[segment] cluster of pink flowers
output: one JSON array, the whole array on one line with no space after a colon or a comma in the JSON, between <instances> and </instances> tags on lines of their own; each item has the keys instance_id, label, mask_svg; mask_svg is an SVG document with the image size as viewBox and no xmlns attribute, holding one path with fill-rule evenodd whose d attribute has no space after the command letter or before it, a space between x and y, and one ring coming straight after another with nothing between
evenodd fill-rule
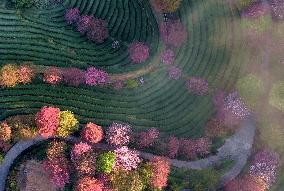
<instances>
[{"instance_id":1,"label":"cluster of pink flowers","mask_svg":"<svg viewBox=\"0 0 284 191\"><path fill-rule=\"evenodd\" d=\"M186 81L185 85L188 90L189 91L197 95L203 96L204 95L208 92L208 82L205 80L199 77L194 77L190 78L190 79Z\"/></svg>"},{"instance_id":2,"label":"cluster of pink flowers","mask_svg":"<svg viewBox=\"0 0 284 191\"><path fill-rule=\"evenodd\" d=\"M170 68L169 66L168 72L169 78L175 80L177 80L181 78L182 74L182 70L175 66L171 66Z\"/></svg>"},{"instance_id":3,"label":"cluster of pink flowers","mask_svg":"<svg viewBox=\"0 0 284 191\"><path fill-rule=\"evenodd\" d=\"M154 142L159 136L160 132L155 128L153 128L149 129L149 130L138 133L137 138L136 137L137 143L139 148L143 148L151 146Z\"/></svg>"},{"instance_id":4,"label":"cluster of pink flowers","mask_svg":"<svg viewBox=\"0 0 284 191\"><path fill-rule=\"evenodd\" d=\"M161 53L160 58L161 62L166 65L170 65L173 64L173 63L175 59L175 54L173 50L171 49L166 49Z\"/></svg>"},{"instance_id":5,"label":"cluster of pink flowers","mask_svg":"<svg viewBox=\"0 0 284 191\"><path fill-rule=\"evenodd\" d=\"M78 160L81 156L87 153L92 151L92 147L89 144L81 142L79 143L74 145L71 152L71 157L72 161Z\"/></svg>"},{"instance_id":6,"label":"cluster of pink flowers","mask_svg":"<svg viewBox=\"0 0 284 191\"><path fill-rule=\"evenodd\" d=\"M269 150L261 150L263 151L259 151L253 158L252 165L250 166L250 170L249 172L251 176L255 176L260 178L267 184L268 188L272 186L272 184L276 181L276 177L277 171L278 170L280 166L280 162L281 162L278 154Z\"/></svg>"},{"instance_id":7,"label":"cluster of pink flowers","mask_svg":"<svg viewBox=\"0 0 284 191\"><path fill-rule=\"evenodd\" d=\"M172 135L169 139L168 144L168 152L167 154L169 158L175 158L177 157L180 146L180 142L179 139L173 136Z\"/></svg>"},{"instance_id":8,"label":"cluster of pink flowers","mask_svg":"<svg viewBox=\"0 0 284 191\"><path fill-rule=\"evenodd\" d=\"M195 159L199 154L199 156L203 156L209 154L211 149L212 143L210 139L208 138L201 138L197 139L181 139L180 142L179 153L183 156L188 160L190 160Z\"/></svg>"},{"instance_id":9,"label":"cluster of pink flowers","mask_svg":"<svg viewBox=\"0 0 284 191\"><path fill-rule=\"evenodd\" d=\"M36 115L36 124L39 129L39 134L42 136L47 138L55 135L57 130L59 126L60 109L59 108L49 107L43 107Z\"/></svg>"},{"instance_id":10,"label":"cluster of pink flowers","mask_svg":"<svg viewBox=\"0 0 284 191\"><path fill-rule=\"evenodd\" d=\"M114 89L119 90L123 88L124 86L124 82L122 81L116 81L116 83L115 81L113 85Z\"/></svg>"},{"instance_id":11,"label":"cluster of pink flowers","mask_svg":"<svg viewBox=\"0 0 284 191\"><path fill-rule=\"evenodd\" d=\"M160 189L160 190L167 186L167 182L170 171L170 165L169 161L165 158L161 157L154 157L150 162L154 176L151 177L151 186L154 188Z\"/></svg>"},{"instance_id":12,"label":"cluster of pink flowers","mask_svg":"<svg viewBox=\"0 0 284 191\"><path fill-rule=\"evenodd\" d=\"M129 143L130 139L131 128L130 125L126 124L123 124L114 122L108 129L106 133L106 140L110 145L119 146L127 145Z\"/></svg>"},{"instance_id":13,"label":"cluster of pink flowers","mask_svg":"<svg viewBox=\"0 0 284 191\"><path fill-rule=\"evenodd\" d=\"M92 177L86 176L84 177L79 179L76 186L75 191L103 191L103 183L100 181Z\"/></svg>"},{"instance_id":14,"label":"cluster of pink flowers","mask_svg":"<svg viewBox=\"0 0 284 191\"><path fill-rule=\"evenodd\" d=\"M225 99L225 108L230 111L235 115L240 118L243 119L248 116L250 115L250 111L245 104L238 95L237 91L232 93L230 93Z\"/></svg>"},{"instance_id":15,"label":"cluster of pink flowers","mask_svg":"<svg viewBox=\"0 0 284 191\"><path fill-rule=\"evenodd\" d=\"M131 61L134 63L140 63L144 62L148 59L150 52L149 53L150 49L149 46L142 42L134 42L129 45L128 52L130 56Z\"/></svg>"},{"instance_id":16,"label":"cluster of pink flowers","mask_svg":"<svg viewBox=\"0 0 284 191\"><path fill-rule=\"evenodd\" d=\"M97 125L93 123L88 123L83 130L81 135L84 140L94 144L100 142L103 138L104 135L102 127Z\"/></svg>"},{"instance_id":17,"label":"cluster of pink flowers","mask_svg":"<svg viewBox=\"0 0 284 191\"><path fill-rule=\"evenodd\" d=\"M63 189L65 185L69 183L70 179L68 166L67 162L65 158L59 158L55 161L51 161L49 160L44 163L45 168L50 174L51 180L55 187L59 189Z\"/></svg>"},{"instance_id":18,"label":"cluster of pink flowers","mask_svg":"<svg viewBox=\"0 0 284 191\"><path fill-rule=\"evenodd\" d=\"M247 18L258 18L267 14L269 14L270 10L269 6L267 4L260 1L259 1L252 3L252 4L242 11L241 16Z\"/></svg>"},{"instance_id":19,"label":"cluster of pink flowers","mask_svg":"<svg viewBox=\"0 0 284 191\"><path fill-rule=\"evenodd\" d=\"M86 84L92 86L100 85L104 85L108 83L109 81L109 77L108 73L102 70L96 69L95 67L91 67L87 69L86 76L85 75L86 80Z\"/></svg>"},{"instance_id":20,"label":"cluster of pink flowers","mask_svg":"<svg viewBox=\"0 0 284 191\"><path fill-rule=\"evenodd\" d=\"M107 22L104 20L93 17L95 16L84 15L80 15L80 11L78 8L74 8L66 11L65 16L66 22L69 24L76 24L77 26L77 30L82 34L87 34L88 39L96 43L103 43L109 36L109 31L107 27Z\"/></svg>"},{"instance_id":21,"label":"cluster of pink flowers","mask_svg":"<svg viewBox=\"0 0 284 191\"><path fill-rule=\"evenodd\" d=\"M44 71L43 77L43 81L47 83L55 85L56 84L60 83L62 80L62 75L61 70L55 67L52 67L48 68L48 69Z\"/></svg>"},{"instance_id":22,"label":"cluster of pink flowers","mask_svg":"<svg viewBox=\"0 0 284 191\"><path fill-rule=\"evenodd\" d=\"M283 20L284 18L284 0L270 0L271 10L273 18L280 20Z\"/></svg>"},{"instance_id":23,"label":"cluster of pink flowers","mask_svg":"<svg viewBox=\"0 0 284 191\"><path fill-rule=\"evenodd\" d=\"M174 20L170 20L166 22L163 22L160 26L160 34L163 40L163 41L166 45L170 45L175 47L177 48L181 46L182 44L186 42L187 38L187 33L186 29L180 21Z\"/></svg>"},{"instance_id":24,"label":"cluster of pink flowers","mask_svg":"<svg viewBox=\"0 0 284 191\"><path fill-rule=\"evenodd\" d=\"M67 10L65 14L65 19L69 25L74 24L76 23L80 16L80 10L77 8L74 8Z\"/></svg>"},{"instance_id":25,"label":"cluster of pink flowers","mask_svg":"<svg viewBox=\"0 0 284 191\"><path fill-rule=\"evenodd\" d=\"M115 168L119 168L121 167L126 170L129 171L137 168L138 166L142 161L139 156L139 154L138 152L134 150L130 150L128 147L124 146L119 148L118 148L114 150L114 152L116 156Z\"/></svg>"},{"instance_id":26,"label":"cluster of pink flowers","mask_svg":"<svg viewBox=\"0 0 284 191\"><path fill-rule=\"evenodd\" d=\"M27 65L20 65L19 70L18 68L19 76L19 83L27 84L30 83L35 76L35 72L33 68L31 66Z\"/></svg>"},{"instance_id":27,"label":"cluster of pink flowers","mask_svg":"<svg viewBox=\"0 0 284 191\"><path fill-rule=\"evenodd\" d=\"M78 87L80 85L85 83L85 71L81 70L77 68L67 68L62 70L63 81L68 85Z\"/></svg>"}]
</instances>

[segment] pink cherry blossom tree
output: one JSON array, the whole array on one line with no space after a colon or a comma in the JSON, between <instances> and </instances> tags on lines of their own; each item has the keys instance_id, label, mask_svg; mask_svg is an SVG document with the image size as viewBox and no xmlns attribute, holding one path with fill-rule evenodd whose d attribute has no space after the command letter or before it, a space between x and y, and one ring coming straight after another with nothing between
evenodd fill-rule
<instances>
[{"instance_id":1,"label":"pink cherry blossom tree","mask_svg":"<svg viewBox=\"0 0 284 191\"><path fill-rule=\"evenodd\" d=\"M149 52L150 50L149 46L142 42L134 42L129 45L128 50L129 55L132 62L138 64L144 62L148 59L150 52Z\"/></svg>"}]
</instances>

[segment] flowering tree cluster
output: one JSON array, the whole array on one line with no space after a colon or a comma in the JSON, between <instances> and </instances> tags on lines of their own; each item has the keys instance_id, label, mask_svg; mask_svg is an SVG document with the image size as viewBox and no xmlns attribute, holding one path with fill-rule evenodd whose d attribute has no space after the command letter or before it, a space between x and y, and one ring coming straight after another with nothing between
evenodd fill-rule
<instances>
[{"instance_id":1,"label":"flowering tree cluster","mask_svg":"<svg viewBox=\"0 0 284 191\"><path fill-rule=\"evenodd\" d=\"M10 128L6 122L1 122L0 125L0 141L5 142L9 142L11 140L12 132L11 128Z\"/></svg>"},{"instance_id":2,"label":"flowering tree cluster","mask_svg":"<svg viewBox=\"0 0 284 191\"><path fill-rule=\"evenodd\" d=\"M77 183L76 186L75 191L103 191L103 186L102 182L92 177L86 176L87 177L80 178Z\"/></svg>"},{"instance_id":3,"label":"flowering tree cluster","mask_svg":"<svg viewBox=\"0 0 284 191\"><path fill-rule=\"evenodd\" d=\"M167 180L169 175L170 169L170 165L169 161L165 158L161 157L154 157L150 162L150 164L152 168L152 174L153 172L154 176L152 176L150 181L152 187L158 189L162 189L167 186Z\"/></svg>"},{"instance_id":4,"label":"flowering tree cluster","mask_svg":"<svg viewBox=\"0 0 284 191\"><path fill-rule=\"evenodd\" d=\"M95 154L90 145L89 145L85 143L81 142L79 143L74 145L71 152L71 159L79 176L91 176L95 174L96 166L96 158Z\"/></svg>"},{"instance_id":5,"label":"flowering tree cluster","mask_svg":"<svg viewBox=\"0 0 284 191\"><path fill-rule=\"evenodd\" d=\"M81 135L84 140L94 144L100 142L103 138L104 135L102 127L97 125L93 123L88 123L83 130L81 134Z\"/></svg>"},{"instance_id":6,"label":"flowering tree cluster","mask_svg":"<svg viewBox=\"0 0 284 191\"><path fill-rule=\"evenodd\" d=\"M253 18L251 19L257 18L263 16L267 14L269 14L270 10L269 6L267 4L260 1L256 1L258 2L255 2L251 4L243 10L242 11L241 16L247 18Z\"/></svg>"},{"instance_id":7,"label":"flowering tree cluster","mask_svg":"<svg viewBox=\"0 0 284 191\"><path fill-rule=\"evenodd\" d=\"M273 18L274 18L278 20L283 20L284 18L284 0L270 0L269 3L270 1L271 10Z\"/></svg>"},{"instance_id":8,"label":"flowering tree cluster","mask_svg":"<svg viewBox=\"0 0 284 191\"><path fill-rule=\"evenodd\" d=\"M269 189L276 180L276 178L277 170L278 170L280 166L280 162L281 162L278 154L272 151L268 150L262 150L260 151L254 155L252 163L250 167L249 175L257 177L263 180L266 184Z\"/></svg>"},{"instance_id":9,"label":"flowering tree cluster","mask_svg":"<svg viewBox=\"0 0 284 191\"><path fill-rule=\"evenodd\" d=\"M197 95L202 96L208 93L208 82L206 80L199 77L191 77L190 79L186 81L185 85L189 92L191 92Z\"/></svg>"},{"instance_id":10,"label":"flowering tree cluster","mask_svg":"<svg viewBox=\"0 0 284 191\"><path fill-rule=\"evenodd\" d=\"M77 68L66 68L61 71L64 83L70 86L74 86L77 87L80 85L85 83L85 71L81 70Z\"/></svg>"},{"instance_id":11,"label":"flowering tree cluster","mask_svg":"<svg viewBox=\"0 0 284 191\"><path fill-rule=\"evenodd\" d=\"M243 176L245 177L237 178L229 182L225 187L225 191L263 191L267 190L265 183L260 179L256 177L250 176Z\"/></svg>"},{"instance_id":12,"label":"flowering tree cluster","mask_svg":"<svg viewBox=\"0 0 284 191\"><path fill-rule=\"evenodd\" d=\"M171 49L166 49L161 53L160 58L161 62L166 65L170 65L173 64L173 63L175 59L175 54L173 50Z\"/></svg>"},{"instance_id":13,"label":"flowering tree cluster","mask_svg":"<svg viewBox=\"0 0 284 191\"><path fill-rule=\"evenodd\" d=\"M103 153L97 157L96 168L98 172L107 174L111 173L115 165L116 159L116 154L114 152L110 151L109 152Z\"/></svg>"},{"instance_id":14,"label":"flowering tree cluster","mask_svg":"<svg viewBox=\"0 0 284 191\"><path fill-rule=\"evenodd\" d=\"M217 110L217 119L223 122L226 126L231 127L236 125L240 123L241 120L250 115L250 111L246 106L244 102L240 99L236 91L226 96L224 92L223 91L219 91L217 92L216 92L213 98L213 102Z\"/></svg>"},{"instance_id":15,"label":"flowering tree cluster","mask_svg":"<svg viewBox=\"0 0 284 191\"><path fill-rule=\"evenodd\" d=\"M170 138L169 136L168 145L168 152L167 154L169 158L175 158L177 157L180 146L180 142L178 138L173 136L171 136Z\"/></svg>"},{"instance_id":16,"label":"flowering tree cluster","mask_svg":"<svg viewBox=\"0 0 284 191\"><path fill-rule=\"evenodd\" d=\"M126 124L123 124L114 122L108 129L106 133L106 140L110 145L119 146L127 145L130 141L130 137L131 129L130 125Z\"/></svg>"},{"instance_id":17,"label":"flowering tree cluster","mask_svg":"<svg viewBox=\"0 0 284 191\"><path fill-rule=\"evenodd\" d=\"M182 74L182 70L179 68L175 66L172 66L168 68L168 75L170 79L177 80L181 78Z\"/></svg>"},{"instance_id":18,"label":"flowering tree cluster","mask_svg":"<svg viewBox=\"0 0 284 191\"><path fill-rule=\"evenodd\" d=\"M116 157L115 168L122 168L127 171L129 171L137 168L138 166L142 161L139 156L139 154L138 152L134 150L130 150L128 147L124 146L119 148L118 148L114 150L115 155Z\"/></svg>"},{"instance_id":19,"label":"flowering tree cluster","mask_svg":"<svg viewBox=\"0 0 284 191\"><path fill-rule=\"evenodd\" d=\"M59 108L51 107L43 107L36 115L35 122L36 120L36 124L39 130L39 134L44 137L50 137L55 135L58 127L59 127L60 110Z\"/></svg>"},{"instance_id":20,"label":"flowering tree cluster","mask_svg":"<svg viewBox=\"0 0 284 191\"><path fill-rule=\"evenodd\" d=\"M210 139L208 138L200 138L198 139L181 139L180 142L180 146L179 150L180 154L181 155L188 160L190 160L194 159L198 156L203 156L209 154L211 149L212 143Z\"/></svg>"},{"instance_id":21,"label":"flowering tree cluster","mask_svg":"<svg viewBox=\"0 0 284 191\"><path fill-rule=\"evenodd\" d=\"M80 10L77 8L73 8L68 10L67 10L65 14L65 19L66 21L69 25L74 24L77 26L77 30L82 34L86 34L88 39L96 43L103 43L109 36L109 31L107 27L108 23L104 20L97 18L93 16L85 15L81 15Z\"/></svg>"},{"instance_id":22,"label":"flowering tree cluster","mask_svg":"<svg viewBox=\"0 0 284 191\"><path fill-rule=\"evenodd\" d=\"M57 134L62 137L66 137L73 133L77 130L78 130L78 125L79 123L77 119L76 119L74 114L70 111L62 111L61 113L60 111L59 126L57 130Z\"/></svg>"},{"instance_id":23,"label":"flowering tree cluster","mask_svg":"<svg viewBox=\"0 0 284 191\"><path fill-rule=\"evenodd\" d=\"M163 13L171 13L176 12L179 7L181 3L181 0L152 0L151 3L155 10L155 11Z\"/></svg>"},{"instance_id":24,"label":"flowering tree cluster","mask_svg":"<svg viewBox=\"0 0 284 191\"><path fill-rule=\"evenodd\" d=\"M136 141L139 148L143 148L151 146L159 136L160 132L155 128L153 128L149 129L149 130L138 133L136 137Z\"/></svg>"},{"instance_id":25,"label":"flowering tree cluster","mask_svg":"<svg viewBox=\"0 0 284 191\"><path fill-rule=\"evenodd\" d=\"M134 42L129 45L128 50L129 55L132 62L138 64L144 62L148 59L150 53L149 52L149 46L142 42Z\"/></svg>"},{"instance_id":26,"label":"flowering tree cluster","mask_svg":"<svg viewBox=\"0 0 284 191\"><path fill-rule=\"evenodd\" d=\"M5 64L0 70L0 86L5 87L13 87L20 83L25 84L27 84L31 82L35 75L33 68L26 64L23 64L19 66L12 64Z\"/></svg>"},{"instance_id":27,"label":"flowering tree cluster","mask_svg":"<svg viewBox=\"0 0 284 191\"><path fill-rule=\"evenodd\" d=\"M44 71L43 77L43 81L50 84L54 85L60 83L62 80L62 75L61 70L55 67L52 67L48 68L48 69Z\"/></svg>"},{"instance_id":28,"label":"flowering tree cluster","mask_svg":"<svg viewBox=\"0 0 284 191\"><path fill-rule=\"evenodd\" d=\"M49 148L47 152L48 153L48 157L46 161L44 161L44 165L45 169L49 172L51 181L55 187L59 189L63 189L65 185L69 183L70 182L69 167L69 162L65 156L65 152L64 143L58 142L51 142L49 146Z\"/></svg>"},{"instance_id":29,"label":"flowering tree cluster","mask_svg":"<svg viewBox=\"0 0 284 191\"><path fill-rule=\"evenodd\" d=\"M98 69L94 68L96 67L91 67L89 68L88 68L85 76L86 84L92 86L100 85L104 85L108 83L109 81L109 77L108 73L102 70Z\"/></svg>"},{"instance_id":30,"label":"flowering tree cluster","mask_svg":"<svg viewBox=\"0 0 284 191\"><path fill-rule=\"evenodd\" d=\"M163 41L166 45L172 46L176 48L181 47L183 43L185 43L187 40L187 31L186 29L180 21L176 20L169 20L169 21L161 23L160 26L160 34Z\"/></svg>"},{"instance_id":31,"label":"flowering tree cluster","mask_svg":"<svg viewBox=\"0 0 284 191\"><path fill-rule=\"evenodd\" d=\"M76 144L75 144L72 149L71 154L71 160L74 161L79 160L83 155L92 151L92 147L89 144L81 142Z\"/></svg>"},{"instance_id":32,"label":"flowering tree cluster","mask_svg":"<svg viewBox=\"0 0 284 191\"><path fill-rule=\"evenodd\" d=\"M59 108L44 106L36 115L36 119L35 117L36 124L39 130L39 134L44 137L46 138L51 137L57 135L62 137L66 137L73 133L78 129L78 121L75 117L73 113L69 111L63 111L61 112Z\"/></svg>"}]
</instances>

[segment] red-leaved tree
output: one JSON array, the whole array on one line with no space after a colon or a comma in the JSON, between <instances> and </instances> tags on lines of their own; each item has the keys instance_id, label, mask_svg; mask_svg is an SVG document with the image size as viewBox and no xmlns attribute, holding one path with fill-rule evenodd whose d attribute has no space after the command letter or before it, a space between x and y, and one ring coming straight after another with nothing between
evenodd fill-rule
<instances>
[{"instance_id":1,"label":"red-leaved tree","mask_svg":"<svg viewBox=\"0 0 284 191\"><path fill-rule=\"evenodd\" d=\"M100 142L103 138L104 135L102 127L97 125L93 123L88 123L83 130L81 135L84 140L90 142L94 144Z\"/></svg>"},{"instance_id":2,"label":"red-leaved tree","mask_svg":"<svg viewBox=\"0 0 284 191\"><path fill-rule=\"evenodd\" d=\"M170 172L170 165L169 161L165 158L156 156L150 162L150 163L152 170L152 174L150 182L151 187L158 189L162 189L167 186L168 177Z\"/></svg>"}]
</instances>

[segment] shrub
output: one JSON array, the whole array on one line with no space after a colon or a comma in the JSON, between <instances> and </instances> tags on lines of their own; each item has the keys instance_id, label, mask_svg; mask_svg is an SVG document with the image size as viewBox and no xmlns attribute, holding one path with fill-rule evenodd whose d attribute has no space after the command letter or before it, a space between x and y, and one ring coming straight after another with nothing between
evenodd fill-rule
<instances>
[{"instance_id":1,"label":"shrub","mask_svg":"<svg viewBox=\"0 0 284 191\"><path fill-rule=\"evenodd\" d=\"M282 0L270 0L270 3L272 15L274 19L279 20L283 20L284 18L284 1Z\"/></svg>"},{"instance_id":2,"label":"shrub","mask_svg":"<svg viewBox=\"0 0 284 191\"><path fill-rule=\"evenodd\" d=\"M12 87L16 86L19 82L19 71L17 66L12 64L7 64L3 66L0 71L0 85L4 87Z\"/></svg>"},{"instance_id":3,"label":"shrub","mask_svg":"<svg viewBox=\"0 0 284 191\"><path fill-rule=\"evenodd\" d=\"M31 83L32 80L35 76L35 71L31 66L27 65L21 65L18 70L19 76L19 83L21 83L26 84Z\"/></svg>"},{"instance_id":4,"label":"shrub","mask_svg":"<svg viewBox=\"0 0 284 191\"><path fill-rule=\"evenodd\" d=\"M168 152L167 154L169 158L173 158L177 157L180 146L180 142L179 139L173 136L171 136L170 138L169 136L168 145Z\"/></svg>"},{"instance_id":5,"label":"shrub","mask_svg":"<svg viewBox=\"0 0 284 191\"><path fill-rule=\"evenodd\" d=\"M63 81L68 85L77 87L85 82L85 72L77 68L67 68L62 71Z\"/></svg>"},{"instance_id":6,"label":"shrub","mask_svg":"<svg viewBox=\"0 0 284 191\"><path fill-rule=\"evenodd\" d=\"M105 173L107 174L111 173L112 169L113 170L116 160L116 156L114 152L108 151L110 152L103 153L97 157L96 166L97 171L101 173Z\"/></svg>"},{"instance_id":7,"label":"shrub","mask_svg":"<svg viewBox=\"0 0 284 191\"><path fill-rule=\"evenodd\" d=\"M87 30L87 35L88 39L96 43L103 43L109 36L109 32L107 26L107 22L104 20L96 18L94 18L90 25L88 32Z\"/></svg>"},{"instance_id":8,"label":"shrub","mask_svg":"<svg viewBox=\"0 0 284 191\"><path fill-rule=\"evenodd\" d=\"M150 183L152 187L158 189L162 189L167 186L167 182L170 170L170 165L169 161L165 158L161 157L154 157L150 162L152 169L152 174L151 178Z\"/></svg>"},{"instance_id":9,"label":"shrub","mask_svg":"<svg viewBox=\"0 0 284 191\"><path fill-rule=\"evenodd\" d=\"M54 67L52 67L48 68L48 69L44 71L43 77L43 81L50 84L54 85L60 83L62 79L62 74L60 70L58 68Z\"/></svg>"},{"instance_id":10,"label":"shrub","mask_svg":"<svg viewBox=\"0 0 284 191\"><path fill-rule=\"evenodd\" d=\"M237 82L236 87L239 94L241 98L245 99L244 100L250 107L255 108L260 100L260 98L264 91L264 86L262 81L258 76L251 74L250 74L242 78L240 78Z\"/></svg>"},{"instance_id":11,"label":"shrub","mask_svg":"<svg viewBox=\"0 0 284 191\"><path fill-rule=\"evenodd\" d=\"M142 42L134 42L130 44L128 48L128 52L131 60L133 63L140 63L145 62L148 58L150 53L149 52L149 46Z\"/></svg>"},{"instance_id":12,"label":"shrub","mask_svg":"<svg viewBox=\"0 0 284 191\"><path fill-rule=\"evenodd\" d=\"M90 177L87 176L87 177L80 178L77 183L76 186L75 191L93 191L91 190L98 191L103 191L103 184L98 180L94 178Z\"/></svg>"},{"instance_id":13,"label":"shrub","mask_svg":"<svg viewBox=\"0 0 284 191\"><path fill-rule=\"evenodd\" d=\"M167 21L169 22L163 22L160 26L160 34L163 41L166 45L169 45L174 47L177 48L181 47L183 43L185 43L187 40L187 31L186 29L180 21L172 20Z\"/></svg>"},{"instance_id":14,"label":"shrub","mask_svg":"<svg viewBox=\"0 0 284 191\"><path fill-rule=\"evenodd\" d=\"M47 151L47 159L51 161L56 161L58 159L63 158L65 157L66 143L62 141L51 141L53 142L49 143Z\"/></svg>"},{"instance_id":15,"label":"shrub","mask_svg":"<svg viewBox=\"0 0 284 191\"><path fill-rule=\"evenodd\" d=\"M114 122L111 126L108 127L106 134L106 140L108 144L116 146L121 146L126 145L128 144L130 140L131 126L127 124L123 124Z\"/></svg>"},{"instance_id":16,"label":"shrub","mask_svg":"<svg viewBox=\"0 0 284 191\"><path fill-rule=\"evenodd\" d=\"M226 130L221 121L215 118L214 118L212 119L211 119L206 123L205 128L205 133L206 137L213 138L218 137L222 137L226 135Z\"/></svg>"},{"instance_id":17,"label":"shrub","mask_svg":"<svg viewBox=\"0 0 284 191\"><path fill-rule=\"evenodd\" d=\"M119 148L118 148L114 150L114 151L116 158L115 167L116 169L121 168L122 168L127 171L129 171L137 168L139 164L140 164L142 160L140 159L139 154L137 151L128 149L128 147L124 146Z\"/></svg>"},{"instance_id":18,"label":"shrub","mask_svg":"<svg viewBox=\"0 0 284 191\"><path fill-rule=\"evenodd\" d=\"M144 187L143 182L143 181L137 171L126 171L122 169L118 169L112 173L110 177L113 188L117 191L142 191Z\"/></svg>"},{"instance_id":19,"label":"shrub","mask_svg":"<svg viewBox=\"0 0 284 191\"><path fill-rule=\"evenodd\" d=\"M85 175L89 176L93 176L95 174L96 166L96 157L94 153L92 152L84 152L86 153L82 153L82 154L77 160L73 161L76 169L79 176L85 176Z\"/></svg>"},{"instance_id":20,"label":"shrub","mask_svg":"<svg viewBox=\"0 0 284 191\"><path fill-rule=\"evenodd\" d=\"M0 151L3 150L1 151L6 152L11 148L11 144L3 141L1 139L0 142Z\"/></svg>"},{"instance_id":21,"label":"shrub","mask_svg":"<svg viewBox=\"0 0 284 191\"><path fill-rule=\"evenodd\" d=\"M76 144L75 144L72 149L71 154L71 160L74 161L80 159L80 157L81 157L86 154L92 151L92 147L89 144L81 142Z\"/></svg>"},{"instance_id":22,"label":"shrub","mask_svg":"<svg viewBox=\"0 0 284 191\"><path fill-rule=\"evenodd\" d=\"M152 145L159 136L160 133L156 128L152 128L146 131L142 132L140 132L136 137L136 141L138 145L139 148L143 148L147 147L152 146Z\"/></svg>"},{"instance_id":23,"label":"shrub","mask_svg":"<svg viewBox=\"0 0 284 191\"><path fill-rule=\"evenodd\" d=\"M69 25L74 24L76 23L80 16L80 10L77 8L73 8L68 10L67 10L65 14L65 19L66 21Z\"/></svg>"},{"instance_id":24,"label":"shrub","mask_svg":"<svg viewBox=\"0 0 284 191\"><path fill-rule=\"evenodd\" d=\"M266 184L260 179L256 177L250 176L244 176L246 177L238 178L237 178L228 183L225 187L225 191L263 191L267 190L266 188Z\"/></svg>"},{"instance_id":25,"label":"shrub","mask_svg":"<svg viewBox=\"0 0 284 191\"><path fill-rule=\"evenodd\" d=\"M82 15L84 16L80 16L78 19L76 25L77 23L77 30L82 34L84 34L90 29L91 25L92 21L93 23L94 17L92 16Z\"/></svg>"},{"instance_id":26,"label":"shrub","mask_svg":"<svg viewBox=\"0 0 284 191\"><path fill-rule=\"evenodd\" d=\"M175 59L175 54L173 50L171 49L166 49L161 53L160 58L161 62L166 65L170 65L173 64L173 63Z\"/></svg>"},{"instance_id":27,"label":"shrub","mask_svg":"<svg viewBox=\"0 0 284 191\"><path fill-rule=\"evenodd\" d=\"M241 16L247 18L253 18L251 19L257 18L261 16L263 16L267 14L269 14L270 9L268 5L265 3L260 2L262 1L259 1L255 2L251 4L241 12Z\"/></svg>"},{"instance_id":28,"label":"shrub","mask_svg":"<svg viewBox=\"0 0 284 191\"><path fill-rule=\"evenodd\" d=\"M197 77L193 77L188 80L187 80L185 85L189 92L193 93L197 95L202 96L208 93L208 82L205 80L201 78Z\"/></svg>"},{"instance_id":29,"label":"shrub","mask_svg":"<svg viewBox=\"0 0 284 191\"><path fill-rule=\"evenodd\" d=\"M102 140L104 135L102 127L97 125L93 123L88 123L85 127L82 132L82 137L84 140L89 142L95 144L101 141Z\"/></svg>"},{"instance_id":30,"label":"shrub","mask_svg":"<svg viewBox=\"0 0 284 191\"><path fill-rule=\"evenodd\" d=\"M152 0L151 2L155 10L155 11L165 13L171 13L176 12L179 7L181 3L181 0Z\"/></svg>"},{"instance_id":31,"label":"shrub","mask_svg":"<svg viewBox=\"0 0 284 191\"><path fill-rule=\"evenodd\" d=\"M68 184L70 181L69 170L68 166L68 161L65 157L61 157L54 160L48 160L44 162L44 164L45 170L49 172L50 174L51 181L54 185L55 187L59 189L63 189L67 183Z\"/></svg>"},{"instance_id":32,"label":"shrub","mask_svg":"<svg viewBox=\"0 0 284 191\"><path fill-rule=\"evenodd\" d=\"M280 166L280 162L281 162L278 154L272 151L268 150L262 150L260 151L254 155L253 159L252 164L250 167L249 175L250 173L250 175L258 177L264 181L268 187L271 187L272 185L276 180L276 174Z\"/></svg>"},{"instance_id":33,"label":"shrub","mask_svg":"<svg viewBox=\"0 0 284 191\"><path fill-rule=\"evenodd\" d=\"M10 142L12 134L11 128L10 128L6 122L1 122L0 125L0 141L6 142Z\"/></svg>"},{"instance_id":34,"label":"shrub","mask_svg":"<svg viewBox=\"0 0 284 191\"><path fill-rule=\"evenodd\" d=\"M96 69L95 67L91 67L89 68L88 68L86 73L85 76L86 84L92 86L100 85L104 85L108 83L109 81L109 77L108 73L102 70Z\"/></svg>"},{"instance_id":35,"label":"shrub","mask_svg":"<svg viewBox=\"0 0 284 191\"><path fill-rule=\"evenodd\" d=\"M78 123L79 123L77 119L75 118L74 114L70 111L63 111L61 112L60 113L59 128L57 130L57 134L62 137L66 137L70 135L76 131L77 129L78 131Z\"/></svg>"},{"instance_id":36,"label":"shrub","mask_svg":"<svg viewBox=\"0 0 284 191\"><path fill-rule=\"evenodd\" d=\"M284 81L280 81L282 82L278 82L273 85L269 95L269 104L274 107L284 112Z\"/></svg>"},{"instance_id":37,"label":"shrub","mask_svg":"<svg viewBox=\"0 0 284 191\"><path fill-rule=\"evenodd\" d=\"M126 87L131 89L136 88L140 85L139 84L137 80L135 79L129 79L125 81Z\"/></svg>"},{"instance_id":38,"label":"shrub","mask_svg":"<svg viewBox=\"0 0 284 191\"><path fill-rule=\"evenodd\" d=\"M43 107L36 115L35 122L36 120L36 124L39 130L39 134L42 136L47 138L55 135L57 130L59 126L60 110L59 108L51 107Z\"/></svg>"},{"instance_id":39,"label":"shrub","mask_svg":"<svg viewBox=\"0 0 284 191\"><path fill-rule=\"evenodd\" d=\"M35 138L37 136L37 132L34 128L26 127L19 127L14 135L14 139L17 141L24 140L29 140Z\"/></svg>"},{"instance_id":40,"label":"shrub","mask_svg":"<svg viewBox=\"0 0 284 191\"><path fill-rule=\"evenodd\" d=\"M177 80L181 78L182 74L182 70L174 66L171 66L168 70L168 75L170 79Z\"/></svg>"},{"instance_id":41,"label":"shrub","mask_svg":"<svg viewBox=\"0 0 284 191\"><path fill-rule=\"evenodd\" d=\"M242 119L250 115L250 111L242 100L239 96L237 92L231 92L225 99L225 109L231 112L237 117L241 119Z\"/></svg>"}]
</instances>

